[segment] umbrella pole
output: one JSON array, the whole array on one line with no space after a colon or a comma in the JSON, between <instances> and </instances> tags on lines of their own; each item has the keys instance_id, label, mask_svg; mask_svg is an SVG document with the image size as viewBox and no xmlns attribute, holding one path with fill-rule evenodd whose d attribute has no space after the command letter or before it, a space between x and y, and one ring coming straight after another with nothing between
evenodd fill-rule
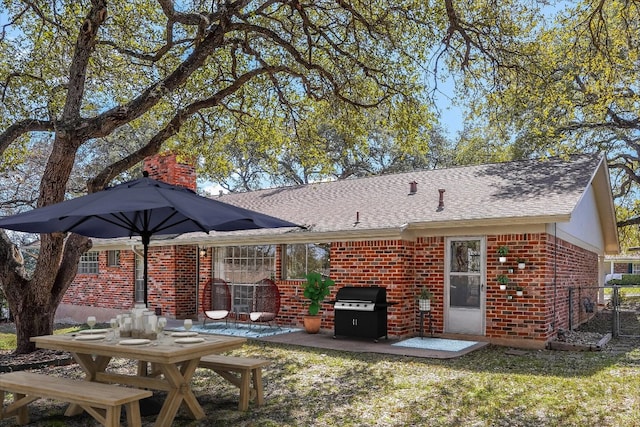
<instances>
[{"instance_id":1,"label":"umbrella pole","mask_svg":"<svg viewBox=\"0 0 640 427\"><path fill-rule=\"evenodd\" d=\"M144 294L144 304L148 309L148 248L150 240L150 236L142 235L143 251L143 272Z\"/></svg>"}]
</instances>

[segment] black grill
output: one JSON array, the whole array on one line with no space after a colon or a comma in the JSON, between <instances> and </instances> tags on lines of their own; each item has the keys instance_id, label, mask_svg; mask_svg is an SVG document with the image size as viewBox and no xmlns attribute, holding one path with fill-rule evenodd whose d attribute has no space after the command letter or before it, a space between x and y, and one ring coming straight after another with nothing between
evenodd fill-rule
<instances>
[{"instance_id":1,"label":"black grill","mask_svg":"<svg viewBox=\"0 0 640 427\"><path fill-rule=\"evenodd\" d=\"M335 320L334 323L334 338L338 336L349 336L369 338L373 338L376 343L379 337L387 337L387 310L388 304L386 300L386 288L382 287L353 287L347 286L338 290L334 307Z\"/></svg>"}]
</instances>

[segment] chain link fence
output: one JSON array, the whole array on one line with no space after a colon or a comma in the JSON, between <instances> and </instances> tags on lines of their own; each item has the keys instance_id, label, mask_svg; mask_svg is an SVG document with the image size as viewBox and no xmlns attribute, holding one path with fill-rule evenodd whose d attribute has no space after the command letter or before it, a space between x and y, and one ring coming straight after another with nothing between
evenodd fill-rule
<instances>
[{"instance_id":1,"label":"chain link fence","mask_svg":"<svg viewBox=\"0 0 640 427\"><path fill-rule=\"evenodd\" d=\"M640 338L640 289L638 286L626 285L613 285L611 288L611 297L606 306L608 309L612 310L612 335L616 337Z\"/></svg>"},{"instance_id":2,"label":"chain link fence","mask_svg":"<svg viewBox=\"0 0 640 427\"><path fill-rule=\"evenodd\" d=\"M593 319L608 322L613 337L640 338L640 285L607 285L596 287L580 287L570 288L568 296L569 318L569 329L572 330L580 325Z\"/></svg>"}]
</instances>

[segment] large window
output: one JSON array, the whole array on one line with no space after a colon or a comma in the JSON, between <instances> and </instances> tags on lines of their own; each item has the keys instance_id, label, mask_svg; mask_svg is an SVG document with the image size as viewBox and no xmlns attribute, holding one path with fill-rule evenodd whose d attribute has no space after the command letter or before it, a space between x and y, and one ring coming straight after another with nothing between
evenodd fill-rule
<instances>
[{"instance_id":1,"label":"large window","mask_svg":"<svg viewBox=\"0 0 640 427\"><path fill-rule=\"evenodd\" d=\"M97 251L88 251L81 256L79 264L78 273L81 274L98 274L99 272L98 256L99 252Z\"/></svg>"},{"instance_id":2,"label":"large window","mask_svg":"<svg viewBox=\"0 0 640 427\"><path fill-rule=\"evenodd\" d=\"M214 275L227 281L231 287L232 293L232 310L240 312L248 312L251 306L255 284L264 278L272 278L275 274L275 258L276 248L272 245L262 245L258 246L236 246L217 249L217 260L214 269Z\"/></svg>"},{"instance_id":3,"label":"large window","mask_svg":"<svg viewBox=\"0 0 640 427\"><path fill-rule=\"evenodd\" d=\"M330 244L293 244L286 245L286 249L282 252L286 255L283 264L284 271L283 277L287 279L304 279L309 272L318 272L326 276L330 273L329 257L330 253Z\"/></svg>"}]
</instances>

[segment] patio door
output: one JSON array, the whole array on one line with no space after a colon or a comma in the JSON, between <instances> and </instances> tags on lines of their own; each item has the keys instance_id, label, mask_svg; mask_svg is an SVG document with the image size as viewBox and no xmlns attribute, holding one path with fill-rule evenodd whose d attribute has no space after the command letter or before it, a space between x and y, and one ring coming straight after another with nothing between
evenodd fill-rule
<instances>
[{"instance_id":1,"label":"patio door","mask_svg":"<svg viewBox=\"0 0 640 427\"><path fill-rule=\"evenodd\" d=\"M445 299L446 303L445 324L445 333L452 333L478 335L485 335L485 274L486 244L483 238L469 237L471 238L448 238L445 265Z\"/></svg>"}]
</instances>

